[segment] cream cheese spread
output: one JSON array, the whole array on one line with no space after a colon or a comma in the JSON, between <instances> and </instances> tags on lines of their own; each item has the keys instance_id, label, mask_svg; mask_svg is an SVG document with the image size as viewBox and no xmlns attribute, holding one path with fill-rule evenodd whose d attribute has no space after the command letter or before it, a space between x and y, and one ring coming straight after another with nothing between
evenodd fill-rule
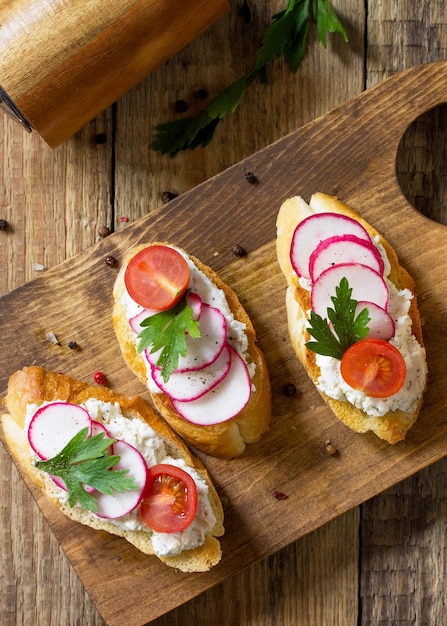
<instances>
[{"instance_id":1,"label":"cream cheese spread","mask_svg":"<svg viewBox=\"0 0 447 626\"><path fill-rule=\"evenodd\" d=\"M123 416L118 403L108 403L91 398L81 405L86 409L92 419L104 424L111 437L125 441L138 449L145 459L148 466L164 463L174 465L189 473L195 481L198 499L197 512L193 521L185 530L174 533L160 533L152 530L140 520L139 507L119 519L106 519L110 523L130 531L143 531L151 533L151 540L156 556L175 556L184 550L188 550L202 545L214 526L216 521L208 496L209 492L208 485L194 468L189 467L181 458L174 458L169 442L160 437L149 425L139 418L128 418ZM27 430L31 418L39 407L31 404L27 406L25 426ZM68 502L68 495L66 491L58 488L60 501ZM95 517L94 513L89 513Z\"/></svg>"}]
</instances>

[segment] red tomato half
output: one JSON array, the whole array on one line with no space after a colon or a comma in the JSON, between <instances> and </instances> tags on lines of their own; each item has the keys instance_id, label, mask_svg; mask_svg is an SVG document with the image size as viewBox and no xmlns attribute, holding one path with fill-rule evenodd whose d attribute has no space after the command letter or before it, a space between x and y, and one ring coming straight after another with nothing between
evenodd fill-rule
<instances>
[{"instance_id":1,"label":"red tomato half","mask_svg":"<svg viewBox=\"0 0 447 626\"><path fill-rule=\"evenodd\" d=\"M172 533L181 531L188 527L194 519L197 509L197 489L194 480L187 472L175 466L166 464L160 464L149 468L147 483L141 506L141 516L145 524L153 530L157 532Z\"/></svg>"},{"instance_id":2,"label":"red tomato half","mask_svg":"<svg viewBox=\"0 0 447 626\"><path fill-rule=\"evenodd\" d=\"M345 382L355 389L363 391L367 396L378 398L386 398L398 392L404 384L406 376L406 367L405 362L400 352L394 346L383 340L375 339L363 339L350 346L343 355L341 362L341 374Z\"/></svg>"},{"instance_id":3,"label":"red tomato half","mask_svg":"<svg viewBox=\"0 0 447 626\"><path fill-rule=\"evenodd\" d=\"M178 302L185 292L188 286L190 274L187 262L179 252L167 246L159 245L154 245L146 248L137 253L130 261L126 269L124 279L127 290L133 300L145 308L159 310L166 310Z\"/></svg>"}]
</instances>

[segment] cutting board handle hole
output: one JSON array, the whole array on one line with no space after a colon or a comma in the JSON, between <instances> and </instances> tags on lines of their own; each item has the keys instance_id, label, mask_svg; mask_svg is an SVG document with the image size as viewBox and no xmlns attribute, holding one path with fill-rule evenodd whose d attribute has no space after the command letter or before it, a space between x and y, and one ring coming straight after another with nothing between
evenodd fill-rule
<instances>
[{"instance_id":1,"label":"cutting board handle hole","mask_svg":"<svg viewBox=\"0 0 447 626\"><path fill-rule=\"evenodd\" d=\"M419 212L431 219L440 223L447 224L447 219L445 209L447 205L447 104L442 104L419 116L408 128L401 139L396 156L396 170L398 182L405 197Z\"/></svg>"}]
</instances>

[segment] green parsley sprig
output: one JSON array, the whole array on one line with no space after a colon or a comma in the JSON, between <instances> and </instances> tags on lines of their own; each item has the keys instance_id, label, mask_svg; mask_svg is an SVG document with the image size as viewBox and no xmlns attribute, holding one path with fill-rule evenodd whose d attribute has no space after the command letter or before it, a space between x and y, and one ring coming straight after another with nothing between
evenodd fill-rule
<instances>
[{"instance_id":1,"label":"green parsley sprig","mask_svg":"<svg viewBox=\"0 0 447 626\"><path fill-rule=\"evenodd\" d=\"M151 354L161 351L155 364L161 368L162 378L166 382L178 365L179 356L186 356L187 352L186 334L193 338L200 338L199 322L193 319L192 308L186 304L186 293L181 300L171 308L148 317L140 323L143 328L137 336L140 340L138 344L138 353L149 348Z\"/></svg>"},{"instance_id":2,"label":"green parsley sprig","mask_svg":"<svg viewBox=\"0 0 447 626\"><path fill-rule=\"evenodd\" d=\"M307 51L309 27L311 20L316 22L318 39L326 49L326 34L339 32L347 43L347 34L328 0L288 0L284 10L272 16L272 24L266 29L252 69L227 87L195 118L186 118L163 123L156 126L156 135L151 147L156 151L174 156L181 150L194 149L200 146L204 147L210 143L219 122L230 112L234 113L238 107L245 91L258 76L266 83L267 68L275 59L283 56L291 71L296 73Z\"/></svg>"},{"instance_id":3,"label":"green parsley sprig","mask_svg":"<svg viewBox=\"0 0 447 626\"><path fill-rule=\"evenodd\" d=\"M137 489L137 485L132 477L127 476L129 470L123 469L109 471L120 461L120 456L107 454L107 450L116 440L107 437L102 432L92 436L88 437L88 428L82 428L55 457L47 460L34 462L35 467L45 472L63 479L69 495L69 504L72 508L77 501L84 509L97 512L97 502L94 496L86 490L85 484L104 494L113 494L114 490L120 492Z\"/></svg>"},{"instance_id":4,"label":"green parsley sprig","mask_svg":"<svg viewBox=\"0 0 447 626\"><path fill-rule=\"evenodd\" d=\"M356 317L355 312L358 302L351 298L352 290L349 286L348 280L344 277L336 289L336 296L331 298L334 308L327 308L328 318L323 318L312 310L310 314L308 332L316 341L309 341L305 344L308 349L321 355L328 356L341 360L344 353L352 344L366 337L368 333L369 314L367 308L362 309ZM333 331L328 323L332 324Z\"/></svg>"}]
</instances>

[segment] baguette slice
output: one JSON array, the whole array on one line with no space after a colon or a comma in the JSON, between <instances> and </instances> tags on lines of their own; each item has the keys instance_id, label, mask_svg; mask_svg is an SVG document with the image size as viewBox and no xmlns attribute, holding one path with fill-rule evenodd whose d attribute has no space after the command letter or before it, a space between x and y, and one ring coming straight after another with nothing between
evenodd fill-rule
<instances>
[{"instance_id":1,"label":"baguette slice","mask_svg":"<svg viewBox=\"0 0 447 626\"><path fill-rule=\"evenodd\" d=\"M271 418L271 390L267 366L263 355L256 343L256 336L253 324L234 291L220 279L214 271L189 254L190 261L214 283L215 287L223 291L235 319L245 324L248 341L248 358L256 367L252 383L253 390L250 399L242 411L234 417L222 423L202 426L187 421L177 412L168 396L163 393L151 393L152 402L157 410L176 432L190 444L210 455L223 458L237 457L243 453L247 444L258 441L263 433L267 431ZM123 302L123 297L126 292L124 277L127 264L133 256L148 245L142 245L131 250L125 258L115 283L113 293L115 303L113 311L113 324L123 357L128 367L146 387L147 383L147 371L145 359L138 351L136 334L130 327ZM150 245L161 245L154 243Z\"/></svg>"},{"instance_id":2,"label":"baguette slice","mask_svg":"<svg viewBox=\"0 0 447 626\"><path fill-rule=\"evenodd\" d=\"M292 267L290 259L290 250L293 234L297 225L307 217L315 213L338 213L355 219L364 227L372 238L376 238L384 248L391 266L391 270L388 278L399 289L409 289L413 295L409 312L412 323L412 333L423 349L423 341L420 316L417 306L414 281L404 268L399 263L396 253L380 233L354 211L336 198L322 193L315 193L308 204L299 196L287 199L280 208L277 218L277 255L280 267L287 280L286 305L289 332L292 345L297 357L305 369L310 378L316 386L321 372L316 362L316 354L306 348L305 343L311 338L307 331L308 313L311 307L310 300L310 293L300 285L298 278ZM334 399L319 390L321 396L339 419L353 430L360 433L372 431L379 437L392 444L404 439L408 431L418 418L423 400L423 393L413 401L409 409L405 411L398 409L391 411L380 417L371 416L348 402Z\"/></svg>"},{"instance_id":3,"label":"baguette slice","mask_svg":"<svg viewBox=\"0 0 447 626\"><path fill-rule=\"evenodd\" d=\"M207 571L221 560L220 541L216 538L224 534L222 504L206 469L169 427L141 397L124 397L107 388L90 385L65 375L46 371L42 367L30 366L16 372L10 377L6 396L3 401L8 411L0 416L6 443L11 455L22 472L28 476L45 492L49 499L71 519L96 529L105 531L124 538L142 552L149 555L156 554L152 541L153 533L150 529L144 530L126 530L105 519L101 519L78 506L72 507L58 498L60 491L45 474L31 464L30 448L24 427L27 404L40 405L45 402L60 400L79 405L91 398L110 403L118 403L124 418L143 420L163 439L167 451L171 457L181 459L206 482L208 489L208 497L215 520L214 527L208 532L202 545L189 550L185 550L174 556L157 556L165 564L186 572Z\"/></svg>"}]
</instances>

